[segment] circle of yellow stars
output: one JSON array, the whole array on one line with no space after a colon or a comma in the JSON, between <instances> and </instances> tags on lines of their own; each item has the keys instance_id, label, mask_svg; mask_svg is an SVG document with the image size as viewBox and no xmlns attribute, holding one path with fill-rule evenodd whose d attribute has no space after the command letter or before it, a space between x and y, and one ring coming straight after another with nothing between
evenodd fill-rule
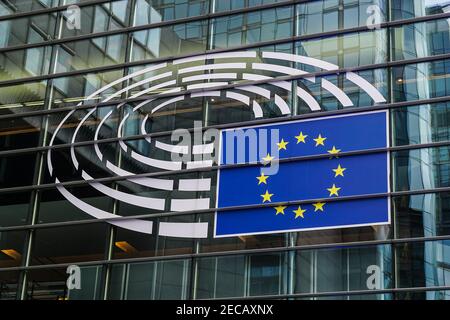
<instances>
[{"instance_id":1,"label":"circle of yellow stars","mask_svg":"<svg viewBox=\"0 0 450 320\"><path fill-rule=\"evenodd\" d=\"M323 135L319 133L317 137L312 139L315 143L315 147L325 147L327 137L321 136ZM331 169L334 173L334 178L344 177L344 173L347 169L338 164L337 168ZM297 209L293 211L295 219L300 218L304 219L307 209L302 208L299 204ZM329 188L327 188L330 197L339 196L339 192L342 188L334 184ZM297 145L302 143L306 145L309 136L301 132L295 137ZM265 175L262 171L260 176L256 177L258 185L264 185L268 186L268 180L270 176ZM273 193L270 193L268 189L266 189L265 193L261 195L262 203L272 202ZM331 149L326 151L331 155L329 159L338 158L338 154L342 151L333 145ZM314 212L324 212L325 202L311 203L314 208ZM285 215L285 210L289 207L281 205L274 207L276 215ZM278 150L286 150L289 143L282 138L277 144ZM264 165L270 164L275 158L268 153L261 161Z\"/></svg>"}]
</instances>

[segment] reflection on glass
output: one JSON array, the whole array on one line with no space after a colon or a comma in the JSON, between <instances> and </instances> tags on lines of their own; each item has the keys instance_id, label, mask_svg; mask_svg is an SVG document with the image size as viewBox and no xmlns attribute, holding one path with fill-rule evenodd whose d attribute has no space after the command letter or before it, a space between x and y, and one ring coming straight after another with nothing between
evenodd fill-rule
<instances>
[{"instance_id":1,"label":"reflection on glass","mask_svg":"<svg viewBox=\"0 0 450 320\"><path fill-rule=\"evenodd\" d=\"M392 13L392 20L408 19L412 18L417 17L448 12L450 4L444 0L405 0L399 1L391 0L390 4Z\"/></svg>"},{"instance_id":2,"label":"reflection on glass","mask_svg":"<svg viewBox=\"0 0 450 320\"><path fill-rule=\"evenodd\" d=\"M397 248L398 277L397 281L399 288L420 287L450 286L450 240L444 240L438 241L416 242L404 244L399 244ZM450 299L448 292L423 292L419 293L415 293L413 297L427 300ZM411 299L411 293L404 293L404 299Z\"/></svg>"}]
</instances>

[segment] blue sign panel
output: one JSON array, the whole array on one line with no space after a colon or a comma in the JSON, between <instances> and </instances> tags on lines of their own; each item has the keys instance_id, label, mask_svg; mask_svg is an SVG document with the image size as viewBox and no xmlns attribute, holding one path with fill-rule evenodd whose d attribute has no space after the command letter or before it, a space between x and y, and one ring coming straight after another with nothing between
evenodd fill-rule
<instances>
[{"instance_id":1,"label":"blue sign panel","mask_svg":"<svg viewBox=\"0 0 450 320\"><path fill-rule=\"evenodd\" d=\"M226 209L216 212L215 237L337 228L385 224L390 224L390 200L386 194L389 190L389 154L384 148L388 147L388 115L386 111L304 120L221 131L221 164L230 166L220 169L218 173L217 207ZM339 155L345 152L356 152L352 155ZM259 161L256 165L244 166L239 164L250 163L254 164Z\"/></svg>"}]
</instances>

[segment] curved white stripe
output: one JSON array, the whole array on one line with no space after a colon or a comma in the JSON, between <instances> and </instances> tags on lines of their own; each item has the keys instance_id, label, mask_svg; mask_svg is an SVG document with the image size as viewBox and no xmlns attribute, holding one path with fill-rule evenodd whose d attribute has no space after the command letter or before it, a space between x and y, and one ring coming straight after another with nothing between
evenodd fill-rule
<instances>
[{"instance_id":1,"label":"curved white stripe","mask_svg":"<svg viewBox=\"0 0 450 320\"><path fill-rule=\"evenodd\" d=\"M187 154L189 153L189 149L188 146L185 146L168 144L158 141L155 142L155 147L160 149L166 151L173 153Z\"/></svg>"},{"instance_id":2,"label":"curved white stripe","mask_svg":"<svg viewBox=\"0 0 450 320\"><path fill-rule=\"evenodd\" d=\"M279 108L280 110L283 115L290 114L291 112L290 108L286 102L278 95L275 95L275 103Z\"/></svg>"},{"instance_id":3,"label":"curved white stripe","mask_svg":"<svg viewBox=\"0 0 450 320\"><path fill-rule=\"evenodd\" d=\"M253 101L253 106L252 108L255 118L259 118L263 117L263 112L260 105L255 101Z\"/></svg>"},{"instance_id":4,"label":"curved white stripe","mask_svg":"<svg viewBox=\"0 0 450 320\"><path fill-rule=\"evenodd\" d=\"M131 96L130 99L132 99L143 95L149 92L154 91L159 89L164 88L171 85L175 85L176 84L176 80L172 80L156 85L155 85L139 92ZM181 90L181 88L174 88L177 89ZM167 93L167 92L168 91L164 92Z\"/></svg>"},{"instance_id":5,"label":"curved white stripe","mask_svg":"<svg viewBox=\"0 0 450 320\"><path fill-rule=\"evenodd\" d=\"M171 202L171 211L179 212L184 211L200 210L209 209L210 207L210 199L208 198L201 198L199 199L172 199Z\"/></svg>"},{"instance_id":6,"label":"curved white stripe","mask_svg":"<svg viewBox=\"0 0 450 320\"><path fill-rule=\"evenodd\" d=\"M104 123L110 116L114 110L111 110L105 115L97 127L94 137L94 141L97 141L98 139L99 132ZM97 156L100 160L101 162L103 159L103 155L100 150L99 147L98 143L95 143L94 146L95 152Z\"/></svg>"},{"instance_id":7,"label":"curved white stripe","mask_svg":"<svg viewBox=\"0 0 450 320\"><path fill-rule=\"evenodd\" d=\"M195 145L193 147L193 154L209 154L213 152L214 148L214 143L209 143L211 144Z\"/></svg>"},{"instance_id":8,"label":"curved white stripe","mask_svg":"<svg viewBox=\"0 0 450 320\"><path fill-rule=\"evenodd\" d=\"M306 102L308 106L312 111L316 111L321 110L319 103L315 100L313 96L305 90L297 86L297 96ZM248 80L262 80L273 79L272 77L260 75L243 73L243 79ZM269 82L269 84L282 88L290 92L293 90L290 83L286 81L275 81L273 82Z\"/></svg>"},{"instance_id":9,"label":"curved white stripe","mask_svg":"<svg viewBox=\"0 0 450 320\"><path fill-rule=\"evenodd\" d=\"M203 83L188 85L186 89L188 90L199 89L210 88L220 86L225 86L229 84L226 82L210 82L208 83Z\"/></svg>"},{"instance_id":10,"label":"curved white stripe","mask_svg":"<svg viewBox=\"0 0 450 320\"><path fill-rule=\"evenodd\" d=\"M208 234L208 223L206 222L193 223L181 222L160 222L159 227L158 235L163 236L179 237L190 238L207 238Z\"/></svg>"},{"instance_id":11,"label":"curved white stripe","mask_svg":"<svg viewBox=\"0 0 450 320\"><path fill-rule=\"evenodd\" d=\"M321 87L333 94L339 101L344 107L348 107L353 106L353 103L346 93L344 92L338 87L331 82L323 78Z\"/></svg>"},{"instance_id":12,"label":"curved white stripe","mask_svg":"<svg viewBox=\"0 0 450 320\"><path fill-rule=\"evenodd\" d=\"M138 161L150 166L162 169L174 171L172 170L181 170L182 163L180 162L174 162L162 160L155 159L143 156L133 151L131 153L131 157Z\"/></svg>"},{"instance_id":13,"label":"curved white stripe","mask_svg":"<svg viewBox=\"0 0 450 320\"><path fill-rule=\"evenodd\" d=\"M144 118L141 124L141 134L145 135L146 134L147 134L146 128L145 128L147 120L148 120L149 115L147 114ZM149 143L151 143L151 137L145 137L145 140Z\"/></svg>"},{"instance_id":14,"label":"curved white stripe","mask_svg":"<svg viewBox=\"0 0 450 320\"><path fill-rule=\"evenodd\" d=\"M204 92L197 92L191 93L191 98L202 97L220 97L221 93L220 91L208 91Z\"/></svg>"},{"instance_id":15,"label":"curved white stripe","mask_svg":"<svg viewBox=\"0 0 450 320\"><path fill-rule=\"evenodd\" d=\"M277 52L263 52L261 57L265 58L285 60L296 62L313 66L330 71L334 70L339 69L339 66L325 61L314 58L299 55Z\"/></svg>"},{"instance_id":16,"label":"curved white stripe","mask_svg":"<svg viewBox=\"0 0 450 320\"><path fill-rule=\"evenodd\" d=\"M182 191L209 191L211 186L211 179L209 178L201 178L199 179L180 179L179 182L179 190Z\"/></svg>"},{"instance_id":17,"label":"curved white stripe","mask_svg":"<svg viewBox=\"0 0 450 320\"><path fill-rule=\"evenodd\" d=\"M205 74L190 76L182 78L182 83L189 82L202 80L219 79L236 79L238 74L234 73L213 73L211 74Z\"/></svg>"},{"instance_id":18,"label":"curved white stripe","mask_svg":"<svg viewBox=\"0 0 450 320\"><path fill-rule=\"evenodd\" d=\"M82 125L87 119L96 109L96 107L95 107L88 112L79 123L76 128L72 137L71 144L75 143L75 140L78 133ZM71 146L70 152L71 154L71 158L74 166L78 171L79 164L75 155L74 146Z\"/></svg>"},{"instance_id":19,"label":"curved white stripe","mask_svg":"<svg viewBox=\"0 0 450 320\"><path fill-rule=\"evenodd\" d=\"M375 103L382 103L386 102L386 100L380 92L370 83L366 80L360 76L352 72L347 72L346 74L346 78L361 88L373 99Z\"/></svg>"},{"instance_id":20,"label":"curved white stripe","mask_svg":"<svg viewBox=\"0 0 450 320\"><path fill-rule=\"evenodd\" d=\"M157 80L171 76L172 76L173 72L168 72L148 78L144 79L140 81L130 85L116 92L110 96L103 100L103 102L106 102L121 94L141 85Z\"/></svg>"},{"instance_id":21,"label":"curved white stripe","mask_svg":"<svg viewBox=\"0 0 450 320\"><path fill-rule=\"evenodd\" d=\"M138 196L116 190L108 187L98 182L88 180L93 180L93 178L83 170L82 175L83 179L87 180L91 186L100 192L108 196L123 202L131 204L137 206L145 208L160 210L164 210L165 204L165 199L146 197Z\"/></svg>"},{"instance_id":22,"label":"curved white stripe","mask_svg":"<svg viewBox=\"0 0 450 320\"><path fill-rule=\"evenodd\" d=\"M234 92L231 91L227 91L226 93L226 97L232 99L239 101L243 103L248 106L250 105L250 99L248 96Z\"/></svg>"},{"instance_id":23,"label":"curved white stripe","mask_svg":"<svg viewBox=\"0 0 450 320\"><path fill-rule=\"evenodd\" d=\"M212 160L202 160L200 161L193 161L187 162L187 169L201 168L208 167L212 166L213 163Z\"/></svg>"},{"instance_id":24,"label":"curved white stripe","mask_svg":"<svg viewBox=\"0 0 450 320\"><path fill-rule=\"evenodd\" d=\"M252 69L270 71L286 74L291 75L303 75L308 74L308 72L301 70L289 67L277 65L261 63L252 63Z\"/></svg>"},{"instance_id":25,"label":"curved white stripe","mask_svg":"<svg viewBox=\"0 0 450 320\"><path fill-rule=\"evenodd\" d=\"M256 51L235 51L233 52L215 53L185 58L174 60L172 64L175 65L205 60L212 59L216 59L237 58L256 58Z\"/></svg>"},{"instance_id":26,"label":"curved white stripe","mask_svg":"<svg viewBox=\"0 0 450 320\"><path fill-rule=\"evenodd\" d=\"M246 68L246 63L221 63L217 64L210 64L191 67L180 69L177 74L183 74L192 72L209 70L222 69L242 69Z\"/></svg>"},{"instance_id":27,"label":"curved white stripe","mask_svg":"<svg viewBox=\"0 0 450 320\"><path fill-rule=\"evenodd\" d=\"M184 94L183 96L179 96L165 101L154 108L153 108L151 112L152 114L164 107L171 104L185 99L185 98Z\"/></svg>"},{"instance_id":28,"label":"curved white stripe","mask_svg":"<svg viewBox=\"0 0 450 320\"><path fill-rule=\"evenodd\" d=\"M123 135L123 126L125 122L128 118L130 114L128 112L121 121L118 127L118 138L121 138ZM128 148L124 141L122 140L118 140L119 144L124 151L127 152Z\"/></svg>"},{"instance_id":29,"label":"curved white stripe","mask_svg":"<svg viewBox=\"0 0 450 320\"><path fill-rule=\"evenodd\" d=\"M157 189L170 191L173 190L173 180L160 179L147 177L138 177L136 178L128 178L127 180L134 183L144 186ZM111 163L112 162L106 161L106 167L111 171L119 176L128 176L135 175L135 173L130 172L120 168Z\"/></svg>"},{"instance_id":30,"label":"curved white stripe","mask_svg":"<svg viewBox=\"0 0 450 320\"><path fill-rule=\"evenodd\" d=\"M234 88L237 90L241 90L254 93L262 96L269 100L270 100L271 97L269 96L271 95L270 90L265 89L257 86L249 85L247 86L238 87Z\"/></svg>"},{"instance_id":31,"label":"curved white stripe","mask_svg":"<svg viewBox=\"0 0 450 320\"><path fill-rule=\"evenodd\" d=\"M82 211L85 212L95 218L100 219L116 218L120 216L105 211L92 206L89 204L79 199L74 196L64 187L58 184L57 187L58 191L71 203L76 207ZM153 222L144 220L132 219L126 219L128 220L113 221L107 221L110 223L119 227L143 233L150 234L152 233L153 226ZM60 183L60 182L56 177L56 183Z\"/></svg>"}]
</instances>

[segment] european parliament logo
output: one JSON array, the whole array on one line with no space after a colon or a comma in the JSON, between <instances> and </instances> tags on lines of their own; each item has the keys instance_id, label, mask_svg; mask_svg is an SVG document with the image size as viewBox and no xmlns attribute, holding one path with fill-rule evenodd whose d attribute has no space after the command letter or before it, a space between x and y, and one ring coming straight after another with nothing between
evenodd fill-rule
<instances>
[{"instance_id":1,"label":"european parliament logo","mask_svg":"<svg viewBox=\"0 0 450 320\"><path fill-rule=\"evenodd\" d=\"M385 224L390 223L389 176L388 133L387 111L349 115L275 124L239 129L241 134L236 134L236 130L226 130L222 132L221 143L221 160L222 168L218 173L217 207L222 209L216 213L215 237L218 237L350 227ZM246 144L245 155L239 149L243 138L249 141L253 138L257 140ZM261 142L261 137L276 131L277 139L271 138ZM277 174L271 174L270 163L278 161ZM255 151L259 155L266 155L256 162L250 160ZM265 150L276 150L277 156L270 154ZM250 130L256 134L245 134ZM258 148L251 148L252 143Z\"/></svg>"}]
</instances>

